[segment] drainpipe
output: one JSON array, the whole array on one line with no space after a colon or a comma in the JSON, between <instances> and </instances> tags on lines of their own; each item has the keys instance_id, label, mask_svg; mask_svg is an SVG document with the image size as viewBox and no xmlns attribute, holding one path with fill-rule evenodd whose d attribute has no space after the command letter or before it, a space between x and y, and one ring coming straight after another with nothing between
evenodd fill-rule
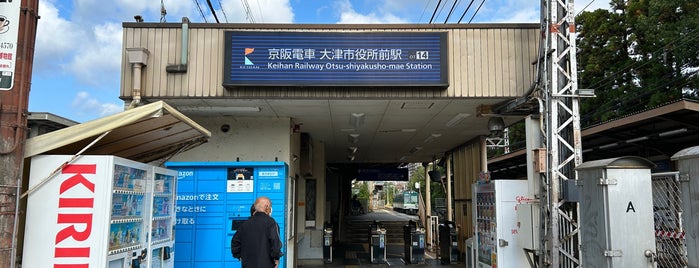
<instances>
[{"instance_id":1,"label":"drainpipe","mask_svg":"<svg viewBox=\"0 0 699 268\"><path fill-rule=\"evenodd\" d=\"M132 89L132 100L126 110L139 106L141 102L141 91L142 69L146 64L149 55L149 51L145 48L126 48L127 52L128 60L132 65L133 70Z\"/></svg>"},{"instance_id":2,"label":"drainpipe","mask_svg":"<svg viewBox=\"0 0 699 268\"><path fill-rule=\"evenodd\" d=\"M181 50L181 59L180 64L173 64L166 66L166 73L187 73L188 49L189 29L188 25L190 22L187 17L182 17L182 34L181 45L182 43Z\"/></svg>"}]
</instances>

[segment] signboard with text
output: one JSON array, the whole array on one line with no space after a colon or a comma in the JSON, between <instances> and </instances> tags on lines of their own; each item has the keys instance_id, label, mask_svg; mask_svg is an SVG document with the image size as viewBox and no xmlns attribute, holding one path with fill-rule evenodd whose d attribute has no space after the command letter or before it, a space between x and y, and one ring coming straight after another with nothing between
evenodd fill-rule
<instances>
[{"instance_id":1,"label":"signboard with text","mask_svg":"<svg viewBox=\"0 0 699 268\"><path fill-rule=\"evenodd\" d=\"M408 169L402 168L370 168L366 169L358 169L356 179L359 181L409 181L408 173Z\"/></svg>"},{"instance_id":2,"label":"signboard with text","mask_svg":"<svg viewBox=\"0 0 699 268\"><path fill-rule=\"evenodd\" d=\"M227 192L253 192L254 174L254 169L250 167L231 167L227 169Z\"/></svg>"},{"instance_id":3,"label":"signboard with text","mask_svg":"<svg viewBox=\"0 0 699 268\"><path fill-rule=\"evenodd\" d=\"M17 44L19 29L20 7L21 1L17 0L13 1L0 1L0 90L10 90L13 86L14 79Z\"/></svg>"},{"instance_id":4,"label":"signboard with text","mask_svg":"<svg viewBox=\"0 0 699 268\"><path fill-rule=\"evenodd\" d=\"M323 32L273 32L229 31L225 33L224 86L409 86L448 87L446 32L365 32L357 33Z\"/></svg>"}]
</instances>

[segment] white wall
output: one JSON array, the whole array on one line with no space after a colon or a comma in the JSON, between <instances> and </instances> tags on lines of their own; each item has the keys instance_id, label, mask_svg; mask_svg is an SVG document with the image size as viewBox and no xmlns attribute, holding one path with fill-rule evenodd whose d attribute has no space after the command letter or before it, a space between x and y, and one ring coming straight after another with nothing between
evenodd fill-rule
<instances>
[{"instance_id":1,"label":"white wall","mask_svg":"<svg viewBox=\"0 0 699 268\"><path fill-rule=\"evenodd\" d=\"M176 156L170 161L236 161L238 157L240 161L275 161L275 156L279 162L290 163L291 147L291 120L287 118L256 118L234 117L192 117L193 120L212 132L212 136L208 142ZM225 124L230 125L230 130L224 133L220 127Z\"/></svg>"},{"instance_id":2,"label":"white wall","mask_svg":"<svg viewBox=\"0 0 699 268\"><path fill-rule=\"evenodd\" d=\"M290 213L287 219L287 227L290 232L287 236L287 267L296 267L294 262L297 258L300 264L322 262L322 230L324 222L329 219L330 215L326 215L326 201L325 146L323 141L312 139L313 157L313 175L306 177L298 173L300 160L293 161L294 156L300 158L300 135L292 131L292 120L288 118L255 118L233 117L200 117L190 116L194 121L211 131L212 135L208 142L183 153L179 154L169 161L185 161L189 162L204 161L236 161L238 157L240 161L274 161L276 156L277 161L286 162L289 166L289 182L287 186L296 188L289 189L287 204L293 206L294 215ZM316 179L316 217L314 226L306 226L305 216L306 206L305 202L306 194L305 189L306 179ZM227 123L230 127L229 132L223 132L220 127ZM293 201L294 196L293 191L297 191ZM292 185L291 180L296 180ZM298 175L298 179L292 179Z\"/></svg>"},{"instance_id":3,"label":"white wall","mask_svg":"<svg viewBox=\"0 0 699 268\"><path fill-rule=\"evenodd\" d=\"M298 206L297 216L296 220L297 254L298 264L304 265L313 264L322 264L322 250L323 242L322 233L323 225L326 219L326 199L325 146L323 141L316 140L311 137L313 150L313 171L312 176L301 176L298 181L297 204L304 204ZM310 205L305 203L306 197L306 192L305 187L307 179L316 179L316 204L315 202L316 210L315 225L310 226L306 226L305 212L308 205Z\"/></svg>"},{"instance_id":4,"label":"white wall","mask_svg":"<svg viewBox=\"0 0 699 268\"><path fill-rule=\"evenodd\" d=\"M190 118L213 133L208 142L178 155L169 161L198 162L196 161L225 162L244 161L275 161L286 162L289 167L289 179L286 187L294 187L292 182L299 169L298 161L292 161L294 155L299 156L300 135L292 131L292 122L290 118L256 118L234 117L202 117L190 116ZM286 267L295 267L295 255L296 245L293 228L295 208L297 202L293 199L295 188L287 189L287 204L290 208L287 212L287 231L286 238L283 242L287 247L287 262ZM230 126L228 132L223 132L220 127L225 124Z\"/></svg>"}]
</instances>

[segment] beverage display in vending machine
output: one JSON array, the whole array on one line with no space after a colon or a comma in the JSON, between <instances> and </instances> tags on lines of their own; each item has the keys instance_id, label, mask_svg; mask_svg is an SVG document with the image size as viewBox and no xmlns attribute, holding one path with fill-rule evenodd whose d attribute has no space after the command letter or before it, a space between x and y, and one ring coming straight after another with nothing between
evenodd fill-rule
<instances>
[{"instance_id":1,"label":"beverage display in vending machine","mask_svg":"<svg viewBox=\"0 0 699 268\"><path fill-rule=\"evenodd\" d=\"M529 267L524 251L518 244L517 209L517 204L527 196L527 180L490 180L486 182L473 184L473 188L475 200L474 205L474 222L476 246L476 262L478 268L515 267Z\"/></svg>"}]
</instances>

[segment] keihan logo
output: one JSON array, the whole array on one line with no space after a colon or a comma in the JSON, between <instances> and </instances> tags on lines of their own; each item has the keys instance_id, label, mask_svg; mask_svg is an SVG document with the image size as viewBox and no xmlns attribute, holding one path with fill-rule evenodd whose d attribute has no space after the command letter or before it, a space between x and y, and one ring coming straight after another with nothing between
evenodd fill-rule
<instances>
[{"instance_id":1,"label":"keihan logo","mask_svg":"<svg viewBox=\"0 0 699 268\"><path fill-rule=\"evenodd\" d=\"M244 52L245 58L245 65L254 65L254 64L247 56L254 52L254 48L245 48L245 54Z\"/></svg>"}]
</instances>

